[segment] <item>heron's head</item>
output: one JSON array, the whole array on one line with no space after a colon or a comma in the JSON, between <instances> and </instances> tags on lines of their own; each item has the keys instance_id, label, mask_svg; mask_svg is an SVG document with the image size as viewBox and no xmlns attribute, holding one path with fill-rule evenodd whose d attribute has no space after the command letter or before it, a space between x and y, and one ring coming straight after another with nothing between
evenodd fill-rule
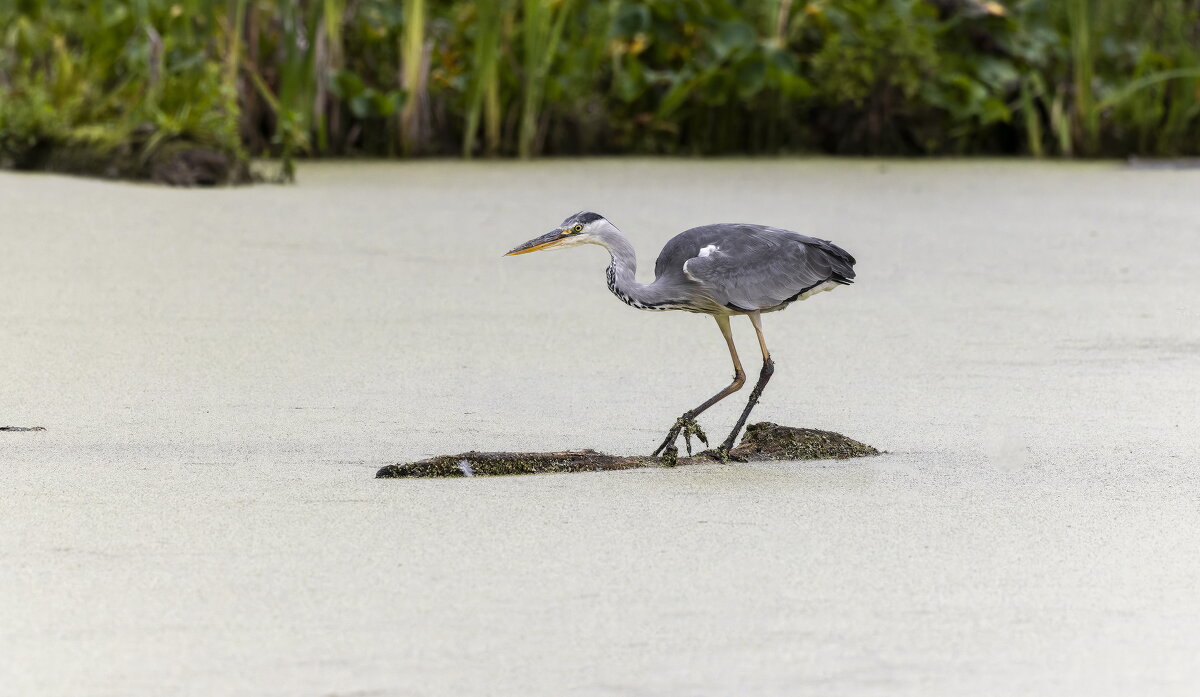
<instances>
[{"instance_id":1,"label":"heron's head","mask_svg":"<svg viewBox=\"0 0 1200 697\"><path fill-rule=\"evenodd\" d=\"M510 256L589 243L597 243L597 233L612 226L603 216L593 212L580 212L567 218L557 227L548 233L519 245L508 252L503 256Z\"/></svg>"}]
</instances>

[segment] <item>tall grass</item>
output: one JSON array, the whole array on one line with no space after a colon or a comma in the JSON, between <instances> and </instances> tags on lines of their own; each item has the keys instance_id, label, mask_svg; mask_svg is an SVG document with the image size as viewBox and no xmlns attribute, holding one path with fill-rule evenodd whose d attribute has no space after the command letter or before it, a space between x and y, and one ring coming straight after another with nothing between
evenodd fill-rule
<instances>
[{"instance_id":1,"label":"tall grass","mask_svg":"<svg viewBox=\"0 0 1200 697\"><path fill-rule=\"evenodd\" d=\"M1003 2L922 0L400 0L23 0L0 5L0 164L35 166L48 147L86 143L148 152L180 139L232 152L283 156L447 154L530 157L542 153L769 153L807 151L906 154L939 153L1021 153L1066 156L1200 154L1200 0L1010 0Z\"/></svg>"},{"instance_id":2,"label":"tall grass","mask_svg":"<svg viewBox=\"0 0 1200 697\"><path fill-rule=\"evenodd\" d=\"M318 147L323 150L330 150L329 131L338 132L340 124L340 111L331 107L330 82L334 73L342 68L343 59L342 27L344 22L345 0L323 0L320 37L324 40L323 69L316 71L317 91L314 109L317 119Z\"/></svg>"},{"instance_id":3,"label":"tall grass","mask_svg":"<svg viewBox=\"0 0 1200 697\"><path fill-rule=\"evenodd\" d=\"M472 157L475 151L481 115L484 123L485 154L495 155L500 146L500 125L501 113L500 90L500 46L504 16L508 10L509 0L496 0L492 2L479 3L476 8L476 25L469 87L467 93L466 122L463 133L462 155L467 158Z\"/></svg>"},{"instance_id":4,"label":"tall grass","mask_svg":"<svg viewBox=\"0 0 1200 697\"><path fill-rule=\"evenodd\" d=\"M1066 0L1065 4L1069 30L1072 71L1072 82L1076 120L1075 127L1083 152L1095 151L1099 128L1099 116L1093 96L1093 85L1097 55L1095 44L1097 26L1095 0ZM1065 154L1071 154L1069 147Z\"/></svg>"},{"instance_id":5,"label":"tall grass","mask_svg":"<svg viewBox=\"0 0 1200 697\"><path fill-rule=\"evenodd\" d=\"M417 147L422 135L420 130L419 111L425 99L425 77L427 73L426 42L426 13L425 0L408 0L405 5L404 28L401 43L402 86L406 93L407 100L400 116L400 124L404 154L411 155Z\"/></svg>"},{"instance_id":6,"label":"tall grass","mask_svg":"<svg viewBox=\"0 0 1200 697\"><path fill-rule=\"evenodd\" d=\"M552 64L557 54L565 23L572 10L573 0L524 0L522 22L525 83L523 87L523 95L518 144L518 152L521 158L530 158L535 153L535 139L538 133L539 118Z\"/></svg>"}]
</instances>

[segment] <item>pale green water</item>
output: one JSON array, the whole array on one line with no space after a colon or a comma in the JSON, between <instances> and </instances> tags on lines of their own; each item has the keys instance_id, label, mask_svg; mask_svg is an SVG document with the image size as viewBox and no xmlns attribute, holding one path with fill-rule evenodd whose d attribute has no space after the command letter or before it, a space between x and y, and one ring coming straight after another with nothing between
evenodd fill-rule
<instances>
[{"instance_id":1,"label":"pale green water","mask_svg":"<svg viewBox=\"0 0 1200 697\"><path fill-rule=\"evenodd\" d=\"M44 176L0 175L0 425L45 426L46 432L0 435L0 695L732 695L1194 694L1200 675L1200 521L1196 406L1200 385L1200 172L1129 172L1111 165L812 161L558 161L535 164L309 165L297 186L187 192ZM618 453L649 451L676 416L727 383L729 368L719 332L701 315L635 312L608 294L598 247L501 259L504 251L582 208L602 211L636 242L646 277L658 248L674 232L705 222L741 220L778 225L835 240L859 257L859 282L765 319L778 370L754 418L840 431L891 452L865 462L694 468L462 481L379 482L370 478L380 464L458 450L595 448ZM700 419L712 434L728 428L740 405L735 397ZM753 375L754 337L745 321L735 329Z\"/></svg>"}]
</instances>

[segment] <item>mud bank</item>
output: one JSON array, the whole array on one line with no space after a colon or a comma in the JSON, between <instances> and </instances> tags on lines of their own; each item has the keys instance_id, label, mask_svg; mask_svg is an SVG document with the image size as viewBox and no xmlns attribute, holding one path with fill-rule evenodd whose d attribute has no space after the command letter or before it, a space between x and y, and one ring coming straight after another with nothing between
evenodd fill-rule
<instances>
[{"instance_id":1,"label":"mud bank","mask_svg":"<svg viewBox=\"0 0 1200 697\"><path fill-rule=\"evenodd\" d=\"M184 141L166 143L145 155L141 144L135 142L109 147L77 143L39 143L8 165L17 170L37 171L135 181L145 181L172 186L191 187L250 183L254 180L247 162L231 153Z\"/></svg>"},{"instance_id":2,"label":"mud bank","mask_svg":"<svg viewBox=\"0 0 1200 697\"><path fill-rule=\"evenodd\" d=\"M834 432L813 429L789 427L762 421L748 427L741 443L724 458L711 449L692 456L679 458L673 465L667 458L644 456L613 456L590 449L558 452L470 452L453 455L445 455L413 462L386 466L377 471L376 478L414 478L492 476L526 474L611 471L645 467L685 466L727 459L738 462L794 460L845 459L879 454L878 449Z\"/></svg>"}]
</instances>

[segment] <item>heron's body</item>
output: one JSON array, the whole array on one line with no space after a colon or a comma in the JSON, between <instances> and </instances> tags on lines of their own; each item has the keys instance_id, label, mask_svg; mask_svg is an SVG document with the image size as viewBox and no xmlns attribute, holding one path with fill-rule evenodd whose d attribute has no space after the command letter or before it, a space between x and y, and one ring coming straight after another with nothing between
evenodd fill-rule
<instances>
[{"instance_id":1,"label":"heron's body","mask_svg":"<svg viewBox=\"0 0 1200 697\"><path fill-rule=\"evenodd\" d=\"M693 418L744 385L745 377L732 337L729 320L732 315L747 315L755 327L764 361L760 377L736 427L718 450L727 453L774 369L759 323L761 313L781 310L798 300L853 282L855 258L832 242L769 226L725 223L697 227L678 234L665 244L655 264L655 281L645 285L636 280L637 262L635 250L629 240L603 216L585 211L566 219L559 228L510 251L509 255L587 243L604 246L612 257L607 272L608 287L619 299L633 307L646 310L681 310L712 315L726 340L735 368L734 381L724 390L681 417L655 452L672 452L678 434L704 436Z\"/></svg>"},{"instance_id":2,"label":"heron's body","mask_svg":"<svg viewBox=\"0 0 1200 697\"><path fill-rule=\"evenodd\" d=\"M635 308L649 310L681 310L716 315L746 314L752 312L775 312L816 293L852 283L854 257L832 243L786 230L761 225L724 223L693 228L677 235L666 243L655 264L655 280L634 297L627 290L635 285L636 258L630 245L610 242L612 261L607 273L609 289L620 299Z\"/></svg>"}]
</instances>

